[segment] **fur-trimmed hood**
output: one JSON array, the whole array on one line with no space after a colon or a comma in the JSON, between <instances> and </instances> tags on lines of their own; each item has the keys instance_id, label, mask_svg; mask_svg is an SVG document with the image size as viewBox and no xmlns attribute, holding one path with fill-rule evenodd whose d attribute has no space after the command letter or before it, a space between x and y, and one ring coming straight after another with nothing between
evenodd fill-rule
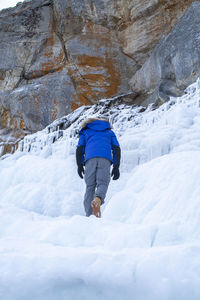
<instances>
[{"instance_id":1,"label":"fur-trimmed hood","mask_svg":"<svg viewBox=\"0 0 200 300\"><path fill-rule=\"evenodd\" d=\"M104 118L91 118L87 119L84 121L83 122L81 125L82 130L84 128L89 124L95 121L103 121L108 123L110 128L111 128L111 125L108 119Z\"/></svg>"}]
</instances>

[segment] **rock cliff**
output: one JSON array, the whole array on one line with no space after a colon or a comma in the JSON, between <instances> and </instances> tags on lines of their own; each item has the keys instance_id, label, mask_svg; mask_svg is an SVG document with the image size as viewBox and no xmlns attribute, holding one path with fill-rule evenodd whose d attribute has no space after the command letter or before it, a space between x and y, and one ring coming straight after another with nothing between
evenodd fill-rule
<instances>
[{"instance_id":1,"label":"rock cliff","mask_svg":"<svg viewBox=\"0 0 200 300\"><path fill-rule=\"evenodd\" d=\"M185 1L174 0L170 1L154 0L148 1L128 0L34 0L20 3L14 8L2 10L0 14L0 127L5 134L2 143L13 143L27 132L34 132L43 128L56 119L71 112L79 106L97 103L99 99L130 93L129 81L144 64L150 56L163 35L167 35L179 21L185 11L193 1L189 0ZM134 79L132 79L133 94L132 103L137 103L138 99L134 99L136 95L141 95L140 102L143 98L139 90L134 91Z\"/></svg>"},{"instance_id":2,"label":"rock cliff","mask_svg":"<svg viewBox=\"0 0 200 300\"><path fill-rule=\"evenodd\" d=\"M158 105L168 100L170 96L182 96L186 87L195 81L200 75L200 1L193 3L189 9L186 12L181 20L168 35L163 38L155 48L151 56L149 57L140 70L138 70L132 78L130 82L131 85L136 94L142 95L141 99L140 99L143 105L147 105L151 103Z\"/></svg>"}]
</instances>

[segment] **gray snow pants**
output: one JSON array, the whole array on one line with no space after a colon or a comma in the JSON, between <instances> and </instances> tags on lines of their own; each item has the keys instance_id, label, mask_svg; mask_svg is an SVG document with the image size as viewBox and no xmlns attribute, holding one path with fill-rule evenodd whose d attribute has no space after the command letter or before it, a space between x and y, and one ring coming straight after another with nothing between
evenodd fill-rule
<instances>
[{"instance_id":1,"label":"gray snow pants","mask_svg":"<svg viewBox=\"0 0 200 300\"><path fill-rule=\"evenodd\" d=\"M103 205L106 194L110 180L110 172L111 162L108 160L104 158L98 157L97 157L89 159L86 163L85 168L85 175L84 177L86 185L86 190L84 198L84 206L86 214L86 216L90 216L92 213L91 202L94 198L95 197L99 197L101 200L101 205L102 203Z\"/></svg>"}]
</instances>

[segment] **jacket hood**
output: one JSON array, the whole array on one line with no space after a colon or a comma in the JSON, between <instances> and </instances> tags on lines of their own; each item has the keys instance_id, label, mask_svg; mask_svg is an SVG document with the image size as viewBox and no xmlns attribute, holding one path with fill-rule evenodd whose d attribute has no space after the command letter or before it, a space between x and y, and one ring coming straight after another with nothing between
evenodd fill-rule
<instances>
[{"instance_id":1,"label":"jacket hood","mask_svg":"<svg viewBox=\"0 0 200 300\"><path fill-rule=\"evenodd\" d=\"M98 131L103 131L107 129L110 129L111 127L111 126L108 120L106 119L94 118L90 118L86 120L82 123L82 130L88 128Z\"/></svg>"}]
</instances>

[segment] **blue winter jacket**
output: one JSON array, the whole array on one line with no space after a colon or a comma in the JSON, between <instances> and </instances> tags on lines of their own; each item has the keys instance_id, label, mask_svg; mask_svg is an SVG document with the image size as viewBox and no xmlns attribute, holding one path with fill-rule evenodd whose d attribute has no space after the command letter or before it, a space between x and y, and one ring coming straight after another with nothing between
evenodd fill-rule
<instances>
[{"instance_id":1,"label":"blue winter jacket","mask_svg":"<svg viewBox=\"0 0 200 300\"><path fill-rule=\"evenodd\" d=\"M84 128L80 130L79 135L79 141L77 147L82 146L83 146L82 157L81 162L84 163L91 158L97 157L101 157L105 158L109 160L113 163L116 164L115 146L119 146L118 140L117 140L116 136L110 127L110 123L108 121L100 120L96 120L89 123L84 127Z\"/></svg>"}]
</instances>

